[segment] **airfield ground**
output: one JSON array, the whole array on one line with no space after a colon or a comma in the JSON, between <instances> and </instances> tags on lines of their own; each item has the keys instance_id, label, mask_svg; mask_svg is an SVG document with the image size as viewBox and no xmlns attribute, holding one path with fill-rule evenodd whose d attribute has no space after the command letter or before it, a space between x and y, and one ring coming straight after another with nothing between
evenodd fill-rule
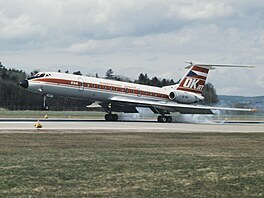
<instances>
[{"instance_id":1,"label":"airfield ground","mask_svg":"<svg viewBox=\"0 0 264 198\"><path fill-rule=\"evenodd\" d=\"M6 117L0 114L0 196L5 197L194 197L264 197L264 124L224 124L156 123L151 121L139 122L121 122L113 123L100 121L100 114L94 117L90 117L91 121L73 122L67 119L84 118L68 113L59 115L51 114L51 119L41 121L44 128L40 130L34 129L35 120L43 118L43 113L37 114L30 112L19 112L17 118L13 115ZM57 118L65 120L63 122L52 120Z\"/></svg>"},{"instance_id":2,"label":"airfield ground","mask_svg":"<svg viewBox=\"0 0 264 198\"><path fill-rule=\"evenodd\" d=\"M89 197L97 196L104 197L185 197L195 196L200 197L241 197L264 196L264 133L137 133L61 133L53 131L52 133L0 133L0 194L4 197Z\"/></svg>"}]
</instances>

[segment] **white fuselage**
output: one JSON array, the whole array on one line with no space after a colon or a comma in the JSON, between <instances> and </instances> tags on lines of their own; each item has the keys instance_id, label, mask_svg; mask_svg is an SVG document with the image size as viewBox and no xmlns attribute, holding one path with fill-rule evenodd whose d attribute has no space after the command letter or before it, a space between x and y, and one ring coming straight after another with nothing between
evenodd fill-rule
<instances>
[{"instance_id":1,"label":"white fuselage","mask_svg":"<svg viewBox=\"0 0 264 198\"><path fill-rule=\"evenodd\" d=\"M44 77L30 79L28 80L29 84L28 90L41 94L48 94L57 96L61 96L85 99L96 101L106 101L110 100L114 96L123 96L127 97L140 98L150 100L168 100L168 91L162 88L154 87L131 83L117 81L90 77L59 73L47 72Z\"/></svg>"}]
</instances>

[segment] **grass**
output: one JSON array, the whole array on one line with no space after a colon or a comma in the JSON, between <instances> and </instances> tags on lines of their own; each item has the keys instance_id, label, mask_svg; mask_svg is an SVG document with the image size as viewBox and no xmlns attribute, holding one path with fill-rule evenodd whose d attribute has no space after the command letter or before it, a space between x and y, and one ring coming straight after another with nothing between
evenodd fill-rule
<instances>
[{"instance_id":1,"label":"grass","mask_svg":"<svg viewBox=\"0 0 264 198\"><path fill-rule=\"evenodd\" d=\"M40 118L38 119L44 118L45 115L48 115L50 119L51 118L62 118L85 119L89 118L90 119L94 119L103 118L105 114L104 112L88 111L12 111L0 109L0 118Z\"/></svg>"},{"instance_id":2,"label":"grass","mask_svg":"<svg viewBox=\"0 0 264 198\"><path fill-rule=\"evenodd\" d=\"M4 197L124 197L188 197L192 196L201 197L241 197L264 196L264 134L215 134L211 133L201 134L153 133L144 133L80 134L58 134L54 133L18 134L0 134L0 194Z\"/></svg>"}]
</instances>

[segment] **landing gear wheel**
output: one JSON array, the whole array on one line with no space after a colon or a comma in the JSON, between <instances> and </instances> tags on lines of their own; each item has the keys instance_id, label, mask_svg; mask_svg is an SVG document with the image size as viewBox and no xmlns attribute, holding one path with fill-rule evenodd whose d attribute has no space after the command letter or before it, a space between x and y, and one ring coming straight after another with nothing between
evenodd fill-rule
<instances>
[{"instance_id":1,"label":"landing gear wheel","mask_svg":"<svg viewBox=\"0 0 264 198\"><path fill-rule=\"evenodd\" d=\"M116 114L106 114L105 116L105 120L108 121L117 121L118 119L118 115Z\"/></svg>"},{"instance_id":2,"label":"landing gear wheel","mask_svg":"<svg viewBox=\"0 0 264 198\"><path fill-rule=\"evenodd\" d=\"M105 120L108 121L110 121L112 116L112 114L106 114L105 116Z\"/></svg>"},{"instance_id":3,"label":"landing gear wheel","mask_svg":"<svg viewBox=\"0 0 264 198\"><path fill-rule=\"evenodd\" d=\"M113 114L113 121L117 121L118 119L118 115L117 114Z\"/></svg>"},{"instance_id":4,"label":"landing gear wheel","mask_svg":"<svg viewBox=\"0 0 264 198\"><path fill-rule=\"evenodd\" d=\"M167 121L165 122L170 123L172 122L172 117L171 116L167 116L166 119Z\"/></svg>"},{"instance_id":5,"label":"landing gear wheel","mask_svg":"<svg viewBox=\"0 0 264 198\"><path fill-rule=\"evenodd\" d=\"M158 119L157 117L158 122L163 123L167 122L167 120L166 116L158 116Z\"/></svg>"},{"instance_id":6,"label":"landing gear wheel","mask_svg":"<svg viewBox=\"0 0 264 198\"><path fill-rule=\"evenodd\" d=\"M49 106L45 105L44 107L43 105L43 110L49 111L47 110L49 110Z\"/></svg>"},{"instance_id":7,"label":"landing gear wheel","mask_svg":"<svg viewBox=\"0 0 264 198\"><path fill-rule=\"evenodd\" d=\"M167 123L165 122L170 123L172 122L172 120L171 116L158 116L157 120L159 121L157 122L163 123Z\"/></svg>"},{"instance_id":8,"label":"landing gear wheel","mask_svg":"<svg viewBox=\"0 0 264 198\"><path fill-rule=\"evenodd\" d=\"M162 121L162 116L158 116L157 121L161 123Z\"/></svg>"}]
</instances>

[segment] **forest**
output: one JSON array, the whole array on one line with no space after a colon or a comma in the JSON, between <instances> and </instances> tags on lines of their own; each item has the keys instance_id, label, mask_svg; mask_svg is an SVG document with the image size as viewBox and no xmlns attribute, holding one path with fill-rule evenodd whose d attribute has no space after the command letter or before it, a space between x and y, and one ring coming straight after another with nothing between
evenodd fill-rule
<instances>
[{"instance_id":1,"label":"forest","mask_svg":"<svg viewBox=\"0 0 264 198\"><path fill-rule=\"evenodd\" d=\"M43 97L37 94L29 92L19 86L19 82L27 77L32 75L38 71L34 71L28 74L24 71L12 68L8 68L0 63L0 108L4 109L13 110L42 110L42 105ZM107 69L106 73L104 78L114 80L130 82L147 85L161 87L177 83L172 79L162 79L155 76L151 78L145 73L140 73L138 79L132 81L127 77L120 75L115 75L113 69ZM64 110L73 110L83 111L87 110L86 106L92 103L86 100L80 100L65 98L59 98L55 97L47 100L51 110L59 111ZM218 98L213 84L207 83L204 90L203 95L205 99L202 104L213 104L218 102ZM79 71L77 71L72 74L81 75L83 74ZM62 72L59 69L58 72ZM98 77L97 73L95 77Z\"/></svg>"}]
</instances>

